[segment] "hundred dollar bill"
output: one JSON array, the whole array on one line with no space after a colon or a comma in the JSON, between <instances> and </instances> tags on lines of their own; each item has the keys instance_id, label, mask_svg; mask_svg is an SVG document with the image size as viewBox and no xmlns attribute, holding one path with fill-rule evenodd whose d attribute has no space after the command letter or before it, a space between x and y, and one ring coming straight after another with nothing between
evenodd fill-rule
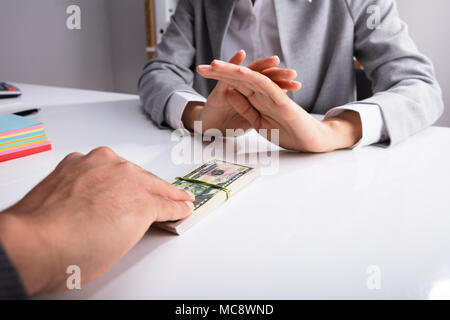
<instances>
[{"instance_id":1,"label":"hundred dollar bill","mask_svg":"<svg viewBox=\"0 0 450 320\"><path fill-rule=\"evenodd\" d=\"M186 219L170 222L158 223L154 225L175 233L180 234L196 223L226 200L231 199L233 194L235 194L259 176L259 172L258 168L225 162L220 160L214 160L201 165L192 171L174 180L173 184L190 191L195 195L196 199L194 203L194 211L192 215Z\"/></svg>"}]
</instances>

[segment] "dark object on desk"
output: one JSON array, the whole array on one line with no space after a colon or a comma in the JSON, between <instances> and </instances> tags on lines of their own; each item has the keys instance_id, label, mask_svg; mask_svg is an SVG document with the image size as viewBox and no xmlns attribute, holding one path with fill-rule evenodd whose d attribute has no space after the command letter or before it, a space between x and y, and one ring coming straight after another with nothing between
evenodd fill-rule
<instances>
[{"instance_id":1,"label":"dark object on desk","mask_svg":"<svg viewBox=\"0 0 450 320\"><path fill-rule=\"evenodd\" d=\"M5 82L0 82L0 98L11 98L20 96L22 94L19 88Z\"/></svg>"},{"instance_id":2,"label":"dark object on desk","mask_svg":"<svg viewBox=\"0 0 450 320\"><path fill-rule=\"evenodd\" d=\"M27 116L33 114L34 114L40 111L40 109L36 108L32 109L30 109L22 111L16 112L13 114L20 116Z\"/></svg>"}]
</instances>

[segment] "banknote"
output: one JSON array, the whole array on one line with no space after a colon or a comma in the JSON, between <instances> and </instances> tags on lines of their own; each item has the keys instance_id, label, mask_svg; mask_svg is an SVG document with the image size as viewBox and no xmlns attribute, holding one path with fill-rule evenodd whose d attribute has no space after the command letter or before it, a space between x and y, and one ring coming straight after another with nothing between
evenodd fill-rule
<instances>
[{"instance_id":1,"label":"banknote","mask_svg":"<svg viewBox=\"0 0 450 320\"><path fill-rule=\"evenodd\" d=\"M221 160L213 160L199 166L195 169L176 179L173 184L186 190L190 190L196 197L194 204L194 212L188 217L181 220L155 223L154 225L160 228L167 230L176 234L181 234L204 218L224 202L230 199L232 195L236 194L259 176L259 168L226 162Z\"/></svg>"},{"instance_id":2,"label":"banknote","mask_svg":"<svg viewBox=\"0 0 450 320\"><path fill-rule=\"evenodd\" d=\"M193 179L226 188L231 184L255 168L234 164L219 160L213 160L202 165L196 169L183 176L183 178ZM196 197L194 204L194 211L205 205L210 200L219 192L223 192L225 191L210 186L179 179L172 183L188 191L191 191Z\"/></svg>"}]
</instances>

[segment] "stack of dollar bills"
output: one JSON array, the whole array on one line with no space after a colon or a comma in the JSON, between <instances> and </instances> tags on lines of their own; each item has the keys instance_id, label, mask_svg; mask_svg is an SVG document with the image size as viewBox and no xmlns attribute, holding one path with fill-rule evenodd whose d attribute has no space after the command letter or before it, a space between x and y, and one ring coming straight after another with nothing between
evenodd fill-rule
<instances>
[{"instance_id":1,"label":"stack of dollar bills","mask_svg":"<svg viewBox=\"0 0 450 320\"><path fill-rule=\"evenodd\" d=\"M225 162L220 160L213 160L209 162L201 165L195 169L174 180L173 184L191 192L195 194L194 211L192 215L185 219L176 221L159 223L154 225L158 227L169 231L179 235L201 220L224 202L231 199L238 192L259 176L259 169L256 167L247 166Z\"/></svg>"}]
</instances>

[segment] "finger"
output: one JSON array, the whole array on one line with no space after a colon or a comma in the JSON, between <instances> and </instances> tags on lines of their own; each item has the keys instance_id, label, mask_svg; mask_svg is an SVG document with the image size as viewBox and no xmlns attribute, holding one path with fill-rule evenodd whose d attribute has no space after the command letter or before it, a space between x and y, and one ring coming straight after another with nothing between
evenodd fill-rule
<instances>
[{"instance_id":1,"label":"finger","mask_svg":"<svg viewBox=\"0 0 450 320\"><path fill-rule=\"evenodd\" d=\"M250 87L254 89L259 91L259 93L263 95L274 94L280 93L281 89L272 82L269 78L262 74L249 69L245 67L232 65L219 60L215 60L211 65L212 73L214 75L220 75L224 77L228 77L235 80L244 82Z\"/></svg>"},{"instance_id":2,"label":"finger","mask_svg":"<svg viewBox=\"0 0 450 320\"><path fill-rule=\"evenodd\" d=\"M147 171L141 168L140 169L145 173L146 179L146 186L150 193L161 196L165 198L170 199L176 201L188 201L192 202L195 201L195 195L191 191L182 189L174 185L169 183Z\"/></svg>"},{"instance_id":3,"label":"finger","mask_svg":"<svg viewBox=\"0 0 450 320\"><path fill-rule=\"evenodd\" d=\"M205 78L217 80L229 86L229 88L234 89L238 91L243 95L247 97L253 96L257 93L260 93L265 96L267 95L256 83L249 81L245 81L237 79L233 76L224 76L221 74L213 74L209 75L204 75Z\"/></svg>"},{"instance_id":4,"label":"finger","mask_svg":"<svg viewBox=\"0 0 450 320\"><path fill-rule=\"evenodd\" d=\"M246 58L246 54L244 50L240 50L231 58L229 62L232 64L237 65L241 65L245 59ZM201 65L197 66L197 72L201 73L201 72L206 66L210 67L207 65Z\"/></svg>"},{"instance_id":5,"label":"finger","mask_svg":"<svg viewBox=\"0 0 450 320\"><path fill-rule=\"evenodd\" d=\"M245 67L233 65L219 60L214 60L211 65L209 71L206 67L203 73L209 77L215 79L219 79L225 81L230 81L240 83L242 85L246 85L253 90L264 96L271 96L273 100L281 103L280 98L286 96L279 93L283 93L282 89L279 87L267 77L258 72L253 71ZM242 92L239 85L234 85L235 88ZM247 97L249 96L244 93Z\"/></svg>"},{"instance_id":6,"label":"finger","mask_svg":"<svg viewBox=\"0 0 450 320\"><path fill-rule=\"evenodd\" d=\"M176 221L187 217L192 214L194 207L193 203L188 201L187 202L181 201L176 201L164 198L158 195L151 195L149 201L150 201L151 211L155 218L155 222Z\"/></svg>"},{"instance_id":7,"label":"finger","mask_svg":"<svg viewBox=\"0 0 450 320\"><path fill-rule=\"evenodd\" d=\"M259 112L255 109L253 107L248 101L245 97L235 90L230 89L227 93L227 97L228 101L238 114L248 121L253 128L259 128L260 116Z\"/></svg>"},{"instance_id":8,"label":"finger","mask_svg":"<svg viewBox=\"0 0 450 320\"><path fill-rule=\"evenodd\" d=\"M230 60L229 62L236 65L241 65L245 60L246 56L246 52L243 50L239 50Z\"/></svg>"},{"instance_id":9,"label":"finger","mask_svg":"<svg viewBox=\"0 0 450 320\"><path fill-rule=\"evenodd\" d=\"M231 64L240 65L243 63L246 57L246 54L244 50L239 50L229 61ZM220 82L218 83L219 89L226 90L227 84L222 82Z\"/></svg>"},{"instance_id":10,"label":"finger","mask_svg":"<svg viewBox=\"0 0 450 320\"><path fill-rule=\"evenodd\" d=\"M301 89L302 88L302 84L300 82L294 81L273 81L282 89L288 91L297 91Z\"/></svg>"},{"instance_id":11,"label":"finger","mask_svg":"<svg viewBox=\"0 0 450 320\"><path fill-rule=\"evenodd\" d=\"M280 63L280 60L278 56L273 56L271 57L263 58L255 61L249 65L248 64L248 68L254 71L260 72L266 69L277 67Z\"/></svg>"},{"instance_id":12,"label":"finger","mask_svg":"<svg viewBox=\"0 0 450 320\"><path fill-rule=\"evenodd\" d=\"M235 87L239 87L244 95L250 95L255 92L255 89L250 86L246 83L236 79L236 78L227 74L221 74L213 72L211 66L207 65L201 65L197 67L197 69L199 74L203 77L207 79L213 79L218 81L224 85L224 89L227 86Z\"/></svg>"},{"instance_id":13,"label":"finger","mask_svg":"<svg viewBox=\"0 0 450 320\"><path fill-rule=\"evenodd\" d=\"M246 57L246 54L244 50L239 50L229 61L231 64L240 65L243 63ZM225 90L227 86L227 84L222 82L219 82L217 85L219 90ZM201 66L198 66L197 68L197 72L201 74L199 70L199 67L201 68Z\"/></svg>"},{"instance_id":14,"label":"finger","mask_svg":"<svg viewBox=\"0 0 450 320\"><path fill-rule=\"evenodd\" d=\"M280 80L287 81L293 80L298 77L296 76L298 75L296 71L292 69L278 68L271 68L263 70L262 69L261 73L269 78L273 81L282 81Z\"/></svg>"},{"instance_id":15,"label":"finger","mask_svg":"<svg viewBox=\"0 0 450 320\"><path fill-rule=\"evenodd\" d=\"M254 83L248 82L243 82L242 80L236 79L236 77L232 75L219 73L215 73L210 66L203 66L199 74L206 78L210 79L214 79L220 81L225 86L227 85L238 90L242 94L247 97L254 95L256 91L261 92L265 95L266 88L257 87ZM274 81L282 91L284 94L288 91L297 91L301 89L301 83L294 81Z\"/></svg>"},{"instance_id":16,"label":"finger","mask_svg":"<svg viewBox=\"0 0 450 320\"><path fill-rule=\"evenodd\" d=\"M228 70L213 69L217 62L213 62L211 66L205 65L198 66L198 73L205 78L212 79L223 82L231 86L239 88L246 91L246 94L252 94L255 90L255 84L248 81L243 81L242 77L237 77L233 75L232 70L236 70L239 72L250 72L251 70L245 67L235 66L236 65L227 64ZM233 69L237 67L239 69Z\"/></svg>"},{"instance_id":17,"label":"finger","mask_svg":"<svg viewBox=\"0 0 450 320\"><path fill-rule=\"evenodd\" d=\"M130 176L138 174L138 179L143 179L146 189L152 194L163 196L163 197L177 201L195 201L195 195L191 192L187 190L182 189L160 178L149 171L125 159L120 158L119 166L123 166L122 169L130 170Z\"/></svg>"}]
</instances>

